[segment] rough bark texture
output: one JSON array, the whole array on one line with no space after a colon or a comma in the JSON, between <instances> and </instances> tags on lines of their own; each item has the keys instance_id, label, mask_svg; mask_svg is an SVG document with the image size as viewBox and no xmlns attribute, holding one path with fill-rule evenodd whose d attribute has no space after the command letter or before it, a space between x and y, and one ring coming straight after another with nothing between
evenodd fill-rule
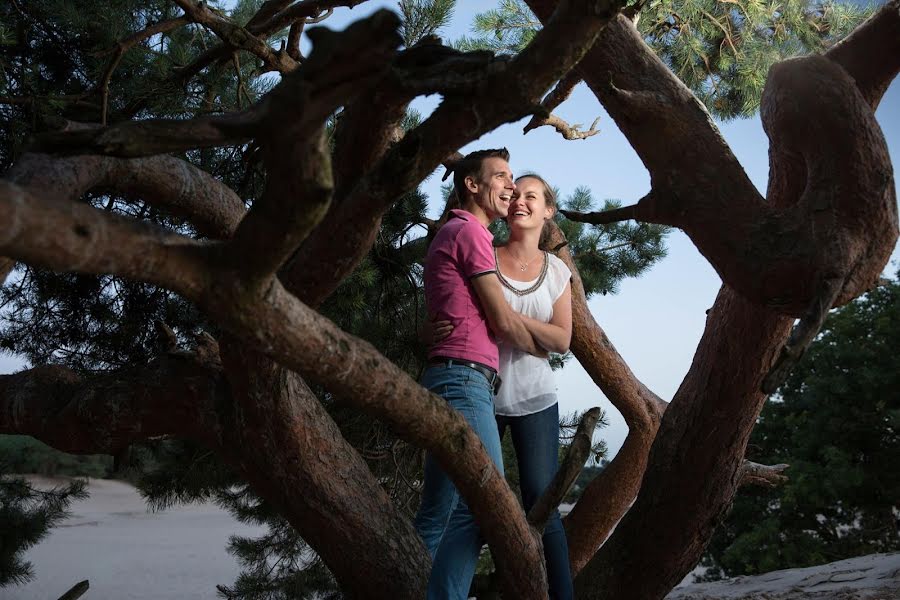
<instances>
[{"instance_id":1,"label":"rough bark texture","mask_svg":"<svg viewBox=\"0 0 900 600\"><path fill-rule=\"evenodd\" d=\"M232 393L241 401L229 405L232 410L227 419L228 433L217 447L230 463L240 465L240 472L258 493L278 508L324 561L350 598L373 597L374 589L384 597L423 597L431 561L407 516L398 511L359 454L345 439L321 403L298 374L282 368L267 358L246 349L239 340L227 339L223 341L223 361ZM369 552L348 552L348 548L367 548Z\"/></svg>"}]
</instances>

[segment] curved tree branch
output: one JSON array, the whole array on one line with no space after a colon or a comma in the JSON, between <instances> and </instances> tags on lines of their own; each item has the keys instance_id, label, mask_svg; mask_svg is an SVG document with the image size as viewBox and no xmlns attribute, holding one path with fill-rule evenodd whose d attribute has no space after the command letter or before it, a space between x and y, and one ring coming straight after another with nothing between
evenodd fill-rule
<instances>
[{"instance_id":1,"label":"curved tree branch","mask_svg":"<svg viewBox=\"0 0 900 600\"><path fill-rule=\"evenodd\" d=\"M743 458L750 433L767 396L759 390L762 378L790 328L792 320L755 304L724 286L708 316L707 327L700 342L692 366L665 413L650 454L640 493L631 508L576 581L577 592L584 598L663 598L696 564L741 483ZM645 576L651 568L655 577Z\"/></svg>"},{"instance_id":2,"label":"curved tree branch","mask_svg":"<svg viewBox=\"0 0 900 600\"><path fill-rule=\"evenodd\" d=\"M520 598L544 597L546 581L540 576L542 561L539 542L526 521L524 512L467 422L441 399L424 389L370 345L346 333L288 293L276 278L267 289L247 288L227 264L219 267L215 245L201 245L181 237L155 231L85 205L46 200L28 194L13 184L0 181L0 222L9 224L0 234L0 253L58 271L111 273L169 288L192 300L250 347L323 386L350 405L386 422L402 438L431 451L468 501L494 553L506 591Z\"/></svg>"},{"instance_id":3,"label":"curved tree branch","mask_svg":"<svg viewBox=\"0 0 900 600\"><path fill-rule=\"evenodd\" d=\"M60 157L43 154L25 153L2 177L34 194L74 202L88 192L117 194L142 198L149 203L174 215L185 218L201 235L215 239L230 238L246 211L243 202L230 188L204 171L182 160L165 155L134 159L125 159L93 155Z\"/></svg>"},{"instance_id":4,"label":"curved tree branch","mask_svg":"<svg viewBox=\"0 0 900 600\"><path fill-rule=\"evenodd\" d=\"M893 0L886 4L849 35L826 52L827 57L841 66L854 80L860 92L874 110L878 105L883 95L900 70L900 2Z\"/></svg>"},{"instance_id":5,"label":"curved tree branch","mask_svg":"<svg viewBox=\"0 0 900 600\"><path fill-rule=\"evenodd\" d=\"M750 298L794 316L805 316L813 304L820 304L822 280L837 277L841 284L837 302L844 302L869 288L885 259L884 249L897 235L891 168L880 131L869 107L852 81L829 58L811 57L787 61L773 69L763 97L763 120L773 140L772 179L767 202L759 196L712 123L706 110L644 44L632 23L622 16L601 35L598 43L578 67L650 170L653 191L634 208L633 216L639 220L682 227L728 285ZM795 168L796 161L780 161L781 156L790 152L818 165L847 164L847 156L862 156L850 170L827 167L809 174ZM809 258L821 245L846 245L837 265L831 256L822 256L809 268ZM837 137L822 115L826 113L852 115ZM897 20L896 2L881 10L887 19ZM839 198L829 199L828 190L843 189ZM661 132L673 144L657 144ZM530 2L540 15L543 2ZM854 224L869 223L864 233ZM827 225L821 221L829 215L836 217ZM793 194L808 189L806 195Z\"/></svg>"}]
</instances>

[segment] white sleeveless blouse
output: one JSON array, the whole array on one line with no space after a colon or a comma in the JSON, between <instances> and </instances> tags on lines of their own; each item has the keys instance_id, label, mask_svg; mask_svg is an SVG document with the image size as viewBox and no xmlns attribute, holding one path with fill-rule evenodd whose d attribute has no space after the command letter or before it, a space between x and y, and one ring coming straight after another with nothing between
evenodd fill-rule
<instances>
[{"instance_id":1,"label":"white sleeveless blouse","mask_svg":"<svg viewBox=\"0 0 900 600\"><path fill-rule=\"evenodd\" d=\"M557 402L555 377L548 360L539 358L513 347L509 344L501 343L499 347L499 373L502 379L502 384L498 394L494 398L496 414L507 416L522 416L535 413L545 409ZM571 272L564 262L552 254L548 254L549 263L545 279L537 289L530 293L519 296L505 286L501 286L506 299L514 311L544 322L549 322L553 314L553 304L559 299L571 277ZM522 282L506 279L512 286L520 290L525 290L533 286L537 281Z\"/></svg>"}]
</instances>

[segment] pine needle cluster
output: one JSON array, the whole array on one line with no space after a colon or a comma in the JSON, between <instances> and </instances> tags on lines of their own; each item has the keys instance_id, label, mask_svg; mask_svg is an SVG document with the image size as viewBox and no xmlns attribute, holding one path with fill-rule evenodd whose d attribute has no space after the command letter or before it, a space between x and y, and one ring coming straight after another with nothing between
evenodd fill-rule
<instances>
[{"instance_id":1,"label":"pine needle cluster","mask_svg":"<svg viewBox=\"0 0 900 600\"><path fill-rule=\"evenodd\" d=\"M786 0L768 2L763 0L650 0L637 3L640 9L637 27L649 46L694 93L715 117L725 120L755 115L759 108L760 98L769 68L775 63L790 57L823 51L847 34L873 11L873 7L836 0ZM522 0L502 0L496 8L476 15L472 25L473 35L455 41L456 47L467 50L483 49L509 54L518 52L529 42L540 27L540 22Z\"/></svg>"}]
</instances>

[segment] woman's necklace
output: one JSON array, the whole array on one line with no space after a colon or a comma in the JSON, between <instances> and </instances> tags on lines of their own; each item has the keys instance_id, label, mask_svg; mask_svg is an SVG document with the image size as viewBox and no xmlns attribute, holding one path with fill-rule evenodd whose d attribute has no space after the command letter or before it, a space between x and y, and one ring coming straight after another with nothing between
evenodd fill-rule
<instances>
[{"instance_id":1,"label":"woman's necklace","mask_svg":"<svg viewBox=\"0 0 900 600\"><path fill-rule=\"evenodd\" d=\"M538 256L542 256L544 252L541 252L527 261L523 262L509 251L507 248L507 253L515 262L519 264L521 272L525 272L527 269L529 264L535 260Z\"/></svg>"},{"instance_id":2,"label":"woman's necklace","mask_svg":"<svg viewBox=\"0 0 900 600\"><path fill-rule=\"evenodd\" d=\"M541 272L533 285L525 289L520 289L515 286L505 278L500 270L500 263L496 246L494 249L495 262L497 266L497 275L502 285L518 296L523 296L534 292L542 286L548 271L549 262L548 253L544 251L540 253L544 258Z\"/></svg>"}]
</instances>

